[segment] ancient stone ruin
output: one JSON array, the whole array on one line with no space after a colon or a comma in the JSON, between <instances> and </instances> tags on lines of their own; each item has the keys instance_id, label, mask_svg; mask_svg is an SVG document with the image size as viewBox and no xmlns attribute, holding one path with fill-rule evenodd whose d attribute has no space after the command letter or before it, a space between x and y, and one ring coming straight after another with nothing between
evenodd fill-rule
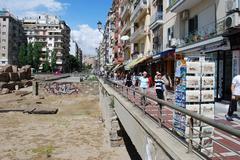
<instances>
[{"instance_id":1,"label":"ancient stone ruin","mask_svg":"<svg viewBox=\"0 0 240 160\"><path fill-rule=\"evenodd\" d=\"M21 68L16 67L18 66L12 65L8 65L4 66L0 66L0 94L5 94L10 92L14 90L19 90L17 89L32 85L31 80L32 79L31 72L31 66L29 65L24 66Z\"/></svg>"}]
</instances>

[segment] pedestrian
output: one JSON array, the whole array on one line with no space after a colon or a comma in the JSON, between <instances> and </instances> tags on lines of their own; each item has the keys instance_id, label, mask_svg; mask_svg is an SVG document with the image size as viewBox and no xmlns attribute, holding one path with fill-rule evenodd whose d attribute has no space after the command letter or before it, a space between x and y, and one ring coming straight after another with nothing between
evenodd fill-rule
<instances>
[{"instance_id":1,"label":"pedestrian","mask_svg":"<svg viewBox=\"0 0 240 160\"><path fill-rule=\"evenodd\" d=\"M169 75L167 74L169 73L165 73L162 77L163 81L164 79L165 85L168 90L172 88L172 81Z\"/></svg>"},{"instance_id":2,"label":"pedestrian","mask_svg":"<svg viewBox=\"0 0 240 160\"><path fill-rule=\"evenodd\" d=\"M234 111L237 111L237 105L239 105L240 101L240 74L236 76L235 76L232 81L231 89L232 95L231 99L231 103L230 103L227 115L225 115L226 119L229 121L233 121L232 117L233 118L234 117L239 118L239 116L234 114L233 115Z\"/></svg>"},{"instance_id":3,"label":"pedestrian","mask_svg":"<svg viewBox=\"0 0 240 160\"><path fill-rule=\"evenodd\" d=\"M162 78L161 73L158 73L155 80L155 90L158 98L164 100L164 91L166 90L165 87L165 83L163 79ZM160 105L161 107L161 104Z\"/></svg>"},{"instance_id":4,"label":"pedestrian","mask_svg":"<svg viewBox=\"0 0 240 160\"><path fill-rule=\"evenodd\" d=\"M129 72L126 76L126 79L125 86L130 87L132 86L132 78L130 73Z\"/></svg>"},{"instance_id":5,"label":"pedestrian","mask_svg":"<svg viewBox=\"0 0 240 160\"><path fill-rule=\"evenodd\" d=\"M141 105L142 105L146 106L146 99L145 95L147 94L148 86L148 82L149 84L148 80L149 82L147 75L147 73L148 72L144 71L142 76L139 78L140 84L141 93L143 94L141 97Z\"/></svg>"},{"instance_id":6,"label":"pedestrian","mask_svg":"<svg viewBox=\"0 0 240 160\"><path fill-rule=\"evenodd\" d=\"M134 91L133 92L134 99L135 97L135 88L137 85L137 77L134 72L132 75L132 84L133 82L132 87Z\"/></svg>"}]
</instances>

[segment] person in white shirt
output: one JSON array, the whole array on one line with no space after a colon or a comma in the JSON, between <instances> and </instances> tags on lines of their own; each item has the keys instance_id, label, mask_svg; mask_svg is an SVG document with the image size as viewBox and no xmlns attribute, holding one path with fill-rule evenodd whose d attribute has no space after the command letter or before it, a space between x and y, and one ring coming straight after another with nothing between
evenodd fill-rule
<instances>
[{"instance_id":1,"label":"person in white shirt","mask_svg":"<svg viewBox=\"0 0 240 160\"><path fill-rule=\"evenodd\" d=\"M227 115L225 115L226 119L229 121L233 121L233 118L232 120L234 113L233 115L234 111L237 111L237 103L239 103L240 97L240 75L238 75L234 77L232 81L231 89L232 93L231 103L230 103Z\"/></svg>"},{"instance_id":2,"label":"person in white shirt","mask_svg":"<svg viewBox=\"0 0 240 160\"><path fill-rule=\"evenodd\" d=\"M144 75L139 78L140 84L141 93L146 95L147 94L147 90L149 85L148 86L148 81L147 72L145 71L144 70L143 74ZM142 103L145 107L146 103L146 98L147 97L143 96L141 98L141 105Z\"/></svg>"}]
</instances>

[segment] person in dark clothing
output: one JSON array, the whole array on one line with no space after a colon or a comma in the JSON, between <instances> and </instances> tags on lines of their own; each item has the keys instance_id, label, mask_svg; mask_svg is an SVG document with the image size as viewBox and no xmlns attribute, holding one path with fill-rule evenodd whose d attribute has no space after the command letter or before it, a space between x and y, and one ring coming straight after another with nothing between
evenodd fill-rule
<instances>
[{"instance_id":1,"label":"person in dark clothing","mask_svg":"<svg viewBox=\"0 0 240 160\"><path fill-rule=\"evenodd\" d=\"M157 73L155 80L155 90L157 95L157 99L158 98L162 100L164 100L164 91L166 90L165 85L165 83L163 79L162 78L161 73ZM159 117L160 115L159 120L162 121L163 121L162 116L162 104L160 103L158 103L159 107L159 115L160 113Z\"/></svg>"},{"instance_id":2,"label":"person in dark clothing","mask_svg":"<svg viewBox=\"0 0 240 160\"><path fill-rule=\"evenodd\" d=\"M126 86L131 87L132 85L132 78L130 73L128 73L126 79L125 87Z\"/></svg>"},{"instance_id":3,"label":"person in dark clothing","mask_svg":"<svg viewBox=\"0 0 240 160\"><path fill-rule=\"evenodd\" d=\"M231 89L232 93L231 103L230 103L227 115L225 115L226 119L229 121L233 121L232 117L233 118L240 118L237 114L234 114L234 111L237 111L237 105L239 105L240 101L240 75L238 75L234 77L232 81Z\"/></svg>"}]
</instances>

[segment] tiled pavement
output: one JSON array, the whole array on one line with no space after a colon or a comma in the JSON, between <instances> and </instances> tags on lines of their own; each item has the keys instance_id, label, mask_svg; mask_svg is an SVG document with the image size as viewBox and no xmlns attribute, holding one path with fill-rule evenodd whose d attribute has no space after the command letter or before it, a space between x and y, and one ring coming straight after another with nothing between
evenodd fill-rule
<instances>
[{"instance_id":1,"label":"tiled pavement","mask_svg":"<svg viewBox=\"0 0 240 160\"><path fill-rule=\"evenodd\" d=\"M214 140L226 146L232 150L227 149L221 145L215 142L213 142L213 150L215 154L215 158L213 155L212 158L213 159L238 160L240 160L240 138L235 137L217 129L215 129L214 134ZM146 113L150 114L153 118L158 119L159 115L159 108L156 102L151 101L147 101L147 105L145 108ZM172 128L172 124L173 112L170 108L164 107L162 111L163 112L164 126L171 130ZM234 121L230 122L225 120L224 114L217 114L219 115L215 115L215 121L223 124L231 126L237 129L240 129L240 120L234 119ZM140 96L136 94L135 99L132 92L124 90L123 95L127 97L127 98L138 106L142 109L143 106L140 103ZM147 93L151 96L155 96L154 90L152 89ZM120 89L118 90L122 92L122 89L118 88Z\"/></svg>"}]
</instances>

